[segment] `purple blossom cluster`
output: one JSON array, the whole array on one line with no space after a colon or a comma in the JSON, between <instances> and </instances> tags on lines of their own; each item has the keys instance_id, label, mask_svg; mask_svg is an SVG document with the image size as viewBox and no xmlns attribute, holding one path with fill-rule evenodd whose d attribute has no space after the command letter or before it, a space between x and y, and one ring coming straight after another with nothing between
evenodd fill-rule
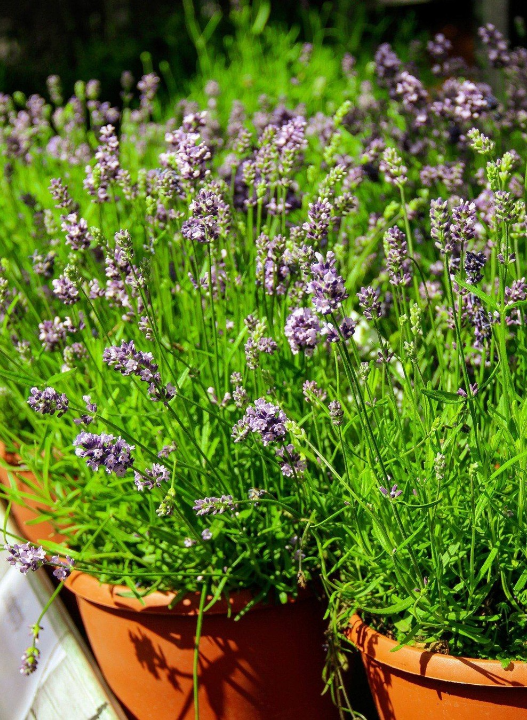
<instances>
[{"instance_id":1,"label":"purple blossom cluster","mask_svg":"<svg viewBox=\"0 0 527 720\"><path fill-rule=\"evenodd\" d=\"M478 34L486 48L489 60L494 68L506 67L510 64L511 60L507 42L503 36L493 24L489 23L484 26L479 28Z\"/></svg>"},{"instance_id":2,"label":"purple blossom cluster","mask_svg":"<svg viewBox=\"0 0 527 720\"><path fill-rule=\"evenodd\" d=\"M60 299L62 303L68 306L76 304L79 299L79 291L77 285L66 272L53 280L52 281L53 293Z\"/></svg>"},{"instance_id":3,"label":"purple blossom cluster","mask_svg":"<svg viewBox=\"0 0 527 720\"><path fill-rule=\"evenodd\" d=\"M82 321L77 327L68 316L63 320L56 316L53 320L45 320L38 324L39 338L46 350L51 351L55 350L65 344L67 334L75 333L84 328Z\"/></svg>"},{"instance_id":4,"label":"purple blossom cluster","mask_svg":"<svg viewBox=\"0 0 527 720\"><path fill-rule=\"evenodd\" d=\"M111 435L103 433L99 435L86 432L81 432L75 439L73 443L76 455L81 458L85 459L87 466L96 472L102 465L108 474L114 472L118 477L122 477L133 464L132 452L136 447L129 444L120 437L116 438Z\"/></svg>"},{"instance_id":5,"label":"purple blossom cluster","mask_svg":"<svg viewBox=\"0 0 527 720\"><path fill-rule=\"evenodd\" d=\"M210 172L206 165L212 156L210 150L204 142L200 142L200 133L189 130L190 118L186 116L182 127L173 132L167 132L165 139L169 147L169 151L161 154L160 159L162 165L166 167L173 167L178 173L181 180L191 183L195 183L207 177Z\"/></svg>"},{"instance_id":6,"label":"purple blossom cluster","mask_svg":"<svg viewBox=\"0 0 527 720\"><path fill-rule=\"evenodd\" d=\"M221 207L225 206L219 195L206 189L201 189L190 205L190 218L183 223L181 232L184 238L200 243L206 244L218 239L220 231L218 220L218 215Z\"/></svg>"},{"instance_id":7,"label":"purple blossom cluster","mask_svg":"<svg viewBox=\"0 0 527 720\"><path fill-rule=\"evenodd\" d=\"M34 387L31 390L31 394L27 402L34 411L39 413L52 415L57 414L57 417L61 417L68 411L69 405L68 397L64 393L60 394L52 387L48 387L41 391Z\"/></svg>"},{"instance_id":8,"label":"purple blossom cluster","mask_svg":"<svg viewBox=\"0 0 527 720\"><path fill-rule=\"evenodd\" d=\"M408 256L407 242L405 234L398 227L392 227L384 234L384 243L386 258L386 264L391 284L395 286L408 286L411 281L411 261Z\"/></svg>"},{"instance_id":9,"label":"purple blossom cluster","mask_svg":"<svg viewBox=\"0 0 527 720\"><path fill-rule=\"evenodd\" d=\"M96 162L94 166L86 165L86 177L84 182L84 186L88 193L93 196L96 202L102 203L106 203L110 201L110 196L109 192L111 185L119 179L121 171L119 156L119 142L113 125L107 124L100 128L100 144L95 155Z\"/></svg>"},{"instance_id":10,"label":"purple blossom cluster","mask_svg":"<svg viewBox=\"0 0 527 720\"><path fill-rule=\"evenodd\" d=\"M339 276L336 270L336 259L333 252L329 250L325 259L320 253L316 253L316 258L317 262L312 264L311 269L311 280L308 285L308 292L313 295L313 304L317 312L323 315L327 315L340 308L341 304L348 296L344 284L343 278Z\"/></svg>"},{"instance_id":11,"label":"purple blossom cluster","mask_svg":"<svg viewBox=\"0 0 527 720\"><path fill-rule=\"evenodd\" d=\"M302 351L308 357L312 355L320 340L320 321L313 311L308 308L296 308L288 317L285 326L284 333L289 342L292 353L295 355Z\"/></svg>"},{"instance_id":12,"label":"purple blossom cluster","mask_svg":"<svg viewBox=\"0 0 527 720\"><path fill-rule=\"evenodd\" d=\"M276 449L276 454L279 459L280 468L282 473L285 477L293 477L298 478L302 477L306 469L307 465L304 458L298 453L293 444L288 444Z\"/></svg>"},{"instance_id":13,"label":"purple blossom cluster","mask_svg":"<svg viewBox=\"0 0 527 720\"><path fill-rule=\"evenodd\" d=\"M369 320L373 320L381 317L381 313L382 309L380 299L380 290L369 286L367 287L362 287L360 291L357 294L359 304L363 311L365 317Z\"/></svg>"},{"instance_id":14,"label":"purple blossom cluster","mask_svg":"<svg viewBox=\"0 0 527 720\"><path fill-rule=\"evenodd\" d=\"M86 221L84 218L80 218L76 212L74 212L67 215L62 222L62 229L66 234L66 243L74 250L84 250L89 247L92 239L88 231L88 226Z\"/></svg>"},{"instance_id":15,"label":"purple blossom cluster","mask_svg":"<svg viewBox=\"0 0 527 720\"><path fill-rule=\"evenodd\" d=\"M330 203L326 198L320 198L309 205L308 216L308 220L303 227L307 241L315 247L323 247L327 244L328 232L329 231L333 208Z\"/></svg>"},{"instance_id":16,"label":"purple blossom cluster","mask_svg":"<svg viewBox=\"0 0 527 720\"><path fill-rule=\"evenodd\" d=\"M161 377L152 353L136 350L134 341L123 341L120 346L110 346L103 351L103 361L125 376L134 375L149 384L148 390L150 398L154 401L166 402L175 396L176 391L173 385L169 384L162 386Z\"/></svg>"},{"instance_id":17,"label":"purple blossom cluster","mask_svg":"<svg viewBox=\"0 0 527 720\"><path fill-rule=\"evenodd\" d=\"M261 234L256 241L256 277L257 283L265 288L266 295L284 295L286 291L298 260L298 254L286 247L286 239L280 234L271 239L266 234Z\"/></svg>"},{"instance_id":18,"label":"purple blossom cluster","mask_svg":"<svg viewBox=\"0 0 527 720\"><path fill-rule=\"evenodd\" d=\"M155 487L161 487L162 482L170 480L170 472L166 467L158 463L153 463L150 468L142 472L134 471L134 480L137 490L142 491L145 489L151 490Z\"/></svg>"},{"instance_id":19,"label":"purple blossom cluster","mask_svg":"<svg viewBox=\"0 0 527 720\"><path fill-rule=\"evenodd\" d=\"M247 408L243 417L233 428L232 435L236 443L246 438L249 432L260 435L264 445L280 441L286 435L286 427L287 417L283 411L277 406L265 400L265 398L260 398Z\"/></svg>"},{"instance_id":20,"label":"purple blossom cluster","mask_svg":"<svg viewBox=\"0 0 527 720\"><path fill-rule=\"evenodd\" d=\"M467 251L465 255L465 260L464 264L468 283L475 285L482 281L483 275L482 271L486 263L486 257L484 252L477 252Z\"/></svg>"},{"instance_id":21,"label":"purple blossom cluster","mask_svg":"<svg viewBox=\"0 0 527 720\"><path fill-rule=\"evenodd\" d=\"M36 546L28 542L23 544L5 544L4 548L8 553L7 562L20 571L24 575L30 572L34 572L44 565L54 566L53 575L61 582L67 579L71 573L72 569L75 563L72 557L68 556L63 560L57 555L53 556L48 560L45 552L42 546Z\"/></svg>"},{"instance_id":22,"label":"purple blossom cluster","mask_svg":"<svg viewBox=\"0 0 527 720\"><path fill-rule=\"evenodd\" d=\"M6 561L19 570L23 575L29 572L33 572L40 568L46 561L46 554L42 546L35 546L28 542L24 544L16 544L12 545L6 544L4 547L9 554Z\"/></svg>"},{"instance_id":23,"label":"purple blossom cluster","mask_svg":"<svg viewBox=\"0 0 527 720\"><path fill-rule=\"evenodd\" d=\"M193 508L197 516L222 514L227 510L235 510L235 505L231 495L223 495L219 498L215 497L207 497L195 500Z\"/></svg>"}]
</instances>

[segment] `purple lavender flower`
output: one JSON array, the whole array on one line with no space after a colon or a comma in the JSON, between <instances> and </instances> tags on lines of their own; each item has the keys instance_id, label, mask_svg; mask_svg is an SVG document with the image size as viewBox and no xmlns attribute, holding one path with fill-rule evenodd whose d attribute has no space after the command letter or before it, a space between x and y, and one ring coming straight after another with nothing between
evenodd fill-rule
<instances>
[{"instance_id":1,"label":"purple lavender flower","mask_svg":"<svg viewBox=\"0 0 527 720\"><path fill-rule=\"evenodd\" d=\"M357 294L360 306L363 310L365 317L370 320L378 318L381 316L381 304L379 300L380 295L380 291L370 286L366 287L361 287L361 290Z\"/></svg>"},{"instance_id":2,"label":"purple lavender flower","mask_svg":"<svg viewBox=\"0 0 527 720\"><path fill-rule=\"evenodd\" d=\"M395 149L390 146L383 151L381 161L379 165L379 170L385 174L385 178L387 182L393 185L402 186L408 181L407 168L403 163L402 159Z\"/></svg>"},{"instance_id":3,"label":"purple lavender flower","mask_svg":"<svg viewBox=\"0 0 527 720\"><path fill-rule=\"evenodd\" d=\"M354 70L356 63L356 59L351 53L347 52L343 56L341 63L341 66L343 74L349 77L353 76L355 70Z\"/></svg>"},{"instance_id":4,"label":"purple lavender flower","mask_svg":"<svg viewBox=\"0 0 527 720\"><path fill-rule=\"evenodd\" d=\"M306 380L303 385L303 392L306 402L312 402L312 396L316 397L321 401L325 400L327 395L325 391L317 385L316 381L312 381Z\"/></svg>"},{"instance_id":5,"label":"purple lavender flower","mask_svg":"<svg viewBox=\"0 0 527 720\"><path fill-rule=\"evenodd\" d=\"M391 489L392 490L388 490L384 487L379 487L380 492L384 495L388 497L388 495L391 499L395 499L402 494L402 490L399 490L397 484L394 484Z\"/></svg>"},{"instance_id":6,"label":"purple lavender flower","mask_svg":"<svg viewBox=\"0 0 527 720\"><path fill-rule=\"evenodd\" d=\"M38 324L39 334L39 340L41 340L45 349L51 351L63 344L66 337L67 328L58 316L52 320L54 321L46 320Z\"/></svg>"},{"instance_id":7,"label":"purple lavender flower","mask_svg":"<svg viewBox=\"0 0 527 720\"><path fill-rule=\"evenodd\" d=\"M153 463L150 469L145 470L141 473L137 471L134 472L134 481L136 486L139 491L143 491L146 487L149 491L155 487L160 487L162 482L170 480L170 473L166 467L158 463Z\"/></svg>"},{"instance_id":8,"label":"purple lavender flower","mask_svg":"<svg viewBox=\"0 0 527 720\"><path fill-rule=\"evenodd\" d=\"M157 455L160 458L167 458L171 454L177 450L177 446L175 442L171 442L170 444L163 446Z\"/></svg>"},{"instance_id":9,"label":"purple lavender flower","mask_svg":"<svg viewBox=\"0 0 527 720\"><path fill-rule=\"evenodd\" d=\"M210 529L206 528L202 531L201 536L204 541L208 541L212 539L213 535Z\"/></svg>"},{"instance_id":10,"label":"purple lavender flower","mask_svg":"<svg viewBox=\"0 0 527 720\"><path fill-rule=\"evenodd\" d=\"M433 102L431 106L434 113L456 123L467 123L472 122L490 109L491 104L489 100L491 96L490 88L465 80L461 81L455 78L451 78L444 82L442 90L442 99Z\"/></svg>"},{"instance_id":11,"label":"purple lavender flower","mask_svg":"<svg viewBox=\"0 0 527 720\"><path fill-rule=\"evenodd\" d=\"M36 249L31 257L35 274L48 278L53 276L56 254L52 251L42 256Z\"/></svg>"},{"instance_id":12,"label":"purple lavender flower","mask_svg":"<svg viewBox=\"0 0 527 720\"><path fill-rule=\"evenodd\" d=\"M308 222L304 224L303 228L306 234L306 238L313 244L322 247L327 244L327 237L331 219L332 207L328 200L324 198L319 198L314 203L310 203L308 213Z\"/></svg>"},{"instance_id":13,"label":"purple lavender flower","mask_svg":"<svg viewBox=\"0 0 527 720\"><path fill-rule=\"evenodd\" d=\"M307 466L305 461L291 443L282 447L276 448L276 455L281 458L280 467L283 475L287 477L302 477Z\"/></svg>"},{"instance_id":14,"label":"purple lavender flower","mask_svg":"<svg viewBox=\"0 0 527 720\"><path fill-rule=\"evenodd\" d=\"M167 133L165 139L171 149L168 153L162 154L160 158L162 164L171 166L178 171L182 180L198 182L206 177L210 172L207 168L206 163L211 157L211 152L205 143L199 142L200 138L199 134L195 132L188 132L181 128L176 131Z\"/></svg>"},{"instance_id":15,"label":"purple lavender flower","mask_svg":"<svg viewBox=\"0 0 527 720\"><path fill-rule=\"evenodd\" d=\"M452 240L462 247L468 242L474 239L475 235L476 215L476 207L473 202L465 201L461 201L452 211L452 223L450 227L450 233Z\"/></svg>"},{"instance_id":16,"label":"purple lavender flower","mask_svg":"<svg viewBox=\"0 0 527 720\"><path fill-rule=\"evenodd\" d=\"M94 167L86 166L86 177L84 182L84 186L88 193L94 197L96 202L103 203L109 202L110 198L108 191L111 184L119 178L121 171L119 157L119 141L116 134L113 125L109 124L102 127L100 131L100 144L95 155L96 163Z\"/></svg>"},{"instance_id":17,"label":"purple lavender flower","mask_svg":"<svg viewBox=\"0 0 527 720\"><path fill-rule=\"evenodd\" d=\"M344 317L339 326L340 334L345 341L350 340L353 336L356 330L357 324L352 318L348 317Z\"/></svg>"},{"instance_id":18,"label":"purple lavender flower","mask_svg":"<svg viewBox=\"0 0 527 720\"><path fill-rule=\"evenodd\" d=\"M232 510L236 508L231 495L223 495L219 498L215 497L206 497L202 499L196 499L193 508L196 513L196 515L201 516L210 514L215 515L224 513L227 509Z\"/></svg>"},{"instance_id":19,"label":"purple lavender flower","mask_svg":"<svg viewBox=\"0 0 527 720\"><path fill-rule=\"evenodd\" d=\"M74 419L75 424L81 424L88 425L92 423L94 419L93 414L96 414L98 409L96 404L91 402L91 397L88 395L84 395L83 400L85 403L87 412L92 414L85 414L80 417Z\"/></svg>"},{"instance_id":20,"label":"purple lavender flower","mask_svg":"<svg viewBox=\"0 0 527 720\"><path fill-rule=\"evenodd\" d=\"M431 236L435 243L435 245L442 253L451 252L453 247L450 241L450 220L448 210L448 204L446 200L438 199L432 199L430 205Z\"/></svg>"},{"instance_id":21,"label":"purple lavender flower","mask_svg":"<svg viewBox=\"0 0 527 720\"><path fill-rule=\"evenodd\" d=\"M185 239L204 244L210 242L211 238L208 236L206 224L201 219L195 218L190 218L183 223L181 232Z\"/></svg>"},{"instance_id":22,"label":"purple lavender flower","mask_svg":"<svg viewBox=\"0 0 527 720\"><path fill-rule=\"evenodd\" d=\"M287 418L285 414L279 407L268 402L263 397L256 400L253 405L248 407L244 416L233 429L232 437L236 443L247 436L248 432L258 433L260 436L264 445L279 441L286 433L286 429L285 425Z\"/></svg>"},{"instance_id":23,"label":"purple lavender flower","mask_svg":"<svg viewBox=\"0 0 527 720\"><path fill-rule=\"evenodd\" d=\"M226 205L217 193L207 189L202 188L190 205L189 209L192 216L183 223L181 233L186 239L193 240L200 243L208 243L218 238L220 233L220 227L218 221L218 217L221 211L225 213L226 209Z\"/></svg>"},{"instance_id":24,"label":"purple lavender flower","mask_svg":"<svg viewBox=\"0 0 527 720\"><path fill-rule=\"evenodd\" d=\"M87 352L85 346L81 343L76 342L71 345L64 348L63 355L64 363L62 367L62 372L66 372L71 369L77 366L76 360L84 360L87 356Z\"/></svg>"},{"instance_id":25,"label":"purple lavender flower","mask_svg":"<svg viewBox=\"0 0 527 720\"><path fill-rule=\"evenodd\" d=\"M73 207L73 202L69 194L68 188L63 183L62 178L51 178L49 190L55 202L57 208L70 211Z\"/></svg>"},{"instance_id":26,"label":"purple lavender flower","mask_svg":"<svg viewBox=\"0 0 527 720\"><path fill-rule=\"evenodd\" d=\"M494 194L496 220L504 222L511 222L511 219L514 215L514 196L509 192L501 190L497 190Z\"/></svg>"},{"instance_id":27,"label":"purple lavender flower","mask_svg":"<svg viewBox=\"0 0 527 720\"><path fill-rule=\"evenodd\" d=\"M511 304L517 302L525 300L527 296L527 283L525 277L513 281L510 287L505 287L505 297L507 304Z\"/></svg>"},{"instance_id":28,"label":"purple lavender flower","mask_svg":"<svg viewBox=\"0 0 527 720\"><path fill-rule=\"evenodd\" d=\"M380 83L389 86L393 84L396 77L400 70L401 62L393 50L390 44L386 43L382 43L378 48L375 54L375 70Z\"/></svg>"},{"instance_id":29,"label":"purple lavender flower","mask_svg":"<svg viewBox=\"0 0 527 720\"><path fill-rule=\"evenodd\" d=\"M478 29L478 34L486 48L489 60L493 67L497 68L506 67L511 63L511 57L508 51L508 44L504 37L493 24L489 23Z\"/></svg>"},{"instance_id":30,"label":"purple lavender flower","mask_svg":"<svg viewBox=\"0 0 527 720\"><path fill-rule=\"evenodd\" d=\"M149 73L144 75L143 75L137 84L137 88L140 92L140 105L142 117L143 120L147 120L153 110L153 101L156 95L160 82L160 78L154 73Z\"/></svg>"},{"instance_id":31,"label":"purple lavender flower","mask_svg":"<svg viewBox=\"0 0 527 720\"><path fill-rule=\"evenodd\" d=\"M20 673L28 676L37 670L40 653L39 649L33 645L33 646L28 647L21 657Z\"/></svg>"},{"instance_id":32,"label":"purple lavender flower","mask_svg":"<svg viewBox=\"0 0 527 720\"><path fill-rule=\"evenodd\" d=\"M336 343L340 341L340 337L337 328L331 323L325 322L322 327L321 334L325 337L327 342L332 343Z\"/></svg>"},{"instance_id":33,"label":"purple lavender flower","mask_svg":"<svg viewBox=\"0 0 527 720\"><path fill-rule=\"evenodd\" d=\"M63 101L62 94L61 78L57 75L51 75L47 77L46 82L47 88L52 102L56 105L62 105Z\"/></svg>"},{"instance_id":34,"label":"purple lavender flower","mask_svg":"<svg viewBox=\"0 0 527 720\"><path fill-rule=\"evenodd\" d=\"M26 574L30 571L35 571L41 567L46 561L46 557L45 552L42 546L37 547L28 542L23 544L5 544L4 548L10 554L6 559L12 566L17 568L22 574Z\"/></svg>"},{"instance_id":35,"label":"purple lavender flower","mask_svg":"<svg viewBox=\"0 0 527 720\"><path fill-rule=\"evenodd\" d=\"M336 262L334 252L328 251L325 261L321 253L316 253L315 256L318 262L311 265L311 271L312 279L308 285L308 292L314 295L312 302L316 310L323 315L326 315L337 309L348 296L345 289L343 278L338 275L335 266Z\"/></svg>"},{"instance_id":36,"label":"purple lavender flower","mask_svg":"<svg viewBox=\"0 0 527 720\"><path fill-rule=\"evenodd\" d=\"M475 285L480 282L483 277L481 270L483 269L486 263L486 255L482 252L477 252L467 251L465 257L465 268L468 283Z\"/></svg>"},{"instance_id":37,"label":"purple lavender flower","mask_svg":"<svg viewBox=\"0 0 527 720\"><path fill-rule=\"evenodd\" d=\"M68 411L69 401L66 394L59 394L53 387L48 387L41 391L34 387L31 390L31 394L27 401L31 408L37 413L53 415L57 412L57 417L60 417Z\"/></svg>"},{"instance_id":38,"label":"purple lavender flower","mask_svg":"<svg viewBox=\"0 0 527 720\"><path fill-rule=\"evenodd\" d=\"M65 273L52 281L53 293L66 305L71 305L76 304L79 300L79 292L77 286L68 275Z\"/></svg>"},{"instance_id":39,"label":"purple lavender flower","mask_svg":"<svg viewBox=\"0 0 527 720\"><path fill-rule=\"evenodd\" d=\"M70 575L74 565L75 561L70 556L66 556L65 560L61 560L59 556L52 556L50 563L51 565L55 565L55 569L53 570L53 574L60 582L64 582Z\"/></svg>"},{"instance_id":40,"label":"purple lavender flower","mask_svg":"<svg viewBox=\"0 0 527 720\"><path fill-rule=\"evenodd\" d=\"M452 43L442 34L440 33L435 35L433 39L427 43L427 50L430 56L437 62L441 62L445 60L452 48Z\"/></svg>"},{"instance_id":41,"label":"purple lavender flower","mask_svg":"<svg viewBox=\"0 0 527 720\"><path fill-rule=\"evenodd\" d=\"M286 250L286 241L283 236L278 235L271 239L265 234L261 234L256 241L256 277L258 284L265 287L266 294L271 295L283 295L287 290L287 281L291 274L291 266L296 262L291 253Z\"/></svg>"},{"instance_id":42,"label":"purple lavender flower","mask_svg":"<svg viewBox=\"0 0 527 720\"><path fill-rule=\"evenodd\" d=\"M296 154L307 146L307 142L305 136L307 123L304 117L297 115L281 126L277 132L274 141L275 146L283 156L288 153Z\"/></svg>"},{"instance_id":43,"label":"purple lavender flower","mask_svg":"<svg viewBox=\"0 0 527 720\"><path fill-rule=\"evenodd\" d=\"M301 350L308 356L312 355L319 341L320 323L316 315L308 308L296 308L288 317L286 323L284 332L289 342L293 354L298 354Z\"/></svg>"},{"instance_id":44,"label":"purple lavender flower","mask_svg":"<svg viewBox=\"0 0 527 720\"><path fill-rule=\"evenodd\" d=\"M479 348L483 347L492 337L492 326L495 322L495 319L491 312L485 310L482 306L481 300L473 294L467 294L465 302L465 314L474 329L474 347Z\"/></svg>"},{"instance_id":45,"label":"purple lavender flower","mask_svg":"<svg viewBox=\"0 0 527 720\"><path fill-rule=\"evenodd\" d=\"M398 227L392 227L384 234L384 244L386 256L386 264L391 284L395 286L406 286L410 284L411 280L411 262L408 256L406 236Z\"/></svg>"},{"instance_id":46,"label":"purple lavender flower","mask_svg":"<svg viewBox=\"0 0 527 720\"><path fill-rule=\"evenodd\" d=\"M127 342L123 341L120 346L111 346L105 349L103 353L103 361L125 376L132 375L136 375L146 382L160 382L160 377L158 370L158 366L154 361L152 353L148 352L136 351L134 341Z\"/></svg>"},{"instance_id":47,"label":"purple lavender flower","mask_svg":"<svg viewBox=\"0 0 527 720\"><path fill-rule=\"evenodd\" d=\"M273 354L276 352L278 345L271 337L260 337L257 333L253 333L248 339L244 347L248 369L256 369L258 366L260 353Z\"/></svg>"},{"instance_id":48,"label":"purple lavender flower","mask_svg":"<svg viewBox=\"0 0 527 720\"><path fill-rule=\"evenodd\" d=\"M76 455L85 459L86 463L92 470L97 471L101 465L104 467L107 473L115 472L117 476L122 477L133 464L133 460L131 453L136 447L127 443L121 437L115 438L114 436L103 433L99 435L86 432L81 432L75 439L73 444L76 448Z\"/></svg>"},{"instance_id":49,"label":"purple lavender flower","mask_svg":"<svg viewBox=\"0 0 527 720\"><path fill-rule=\"evenodd\" d=\"M62 225L62 229L66 234L66 243L74 250L83 250L89 248L92 238L88 231L88 226L86 221L84 218L80 218L76 212L72 212L63 219Z\"/></svg>"},{"instance_id":50,"label":"purple lavender flower","mask_svg":"<svg viewBox=\"0 0 527 720\"><path fill-rule=\"evenodd\" d=\"M418 127L425 124L428 118L427 109L427 94L420 80L408 72L403 70L396 78L396 83L393 95L401 100L404 110L414 116L415 127Z\"/></svg>"},{"instance_id":51,"label":"purple lavender flower","mask_svg":"<svg viewBox=\"0 0 527 720\"><path fill-rule=\"evenodd\" d=\"M338 427L342 425L344 414L341 404L338 400L330 401L329 406L328 405L330 417L334 426Z\"/></svg>"}]
</instances>

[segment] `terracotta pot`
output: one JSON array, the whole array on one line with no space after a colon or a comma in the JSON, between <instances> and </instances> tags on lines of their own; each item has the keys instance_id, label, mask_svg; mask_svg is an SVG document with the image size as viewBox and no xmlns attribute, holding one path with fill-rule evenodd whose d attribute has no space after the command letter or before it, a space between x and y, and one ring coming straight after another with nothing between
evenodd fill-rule
<instances>
[{"instance_id":1,"label":"terracotta pot","mask_svg":"<svg viewBox=\"0 0 527 720\"><path fill-rule=\"evenodd\" d=\"M47 511L45 507L36 500L30 497L25 497L22 505L12 501L11 508L11 513L22 535L31 542L38 545L43 541L51 541L59 543L65 539L63 535L56 531L56 527L49 520L43 520L36 524L27 524L32 520L39 517L40 513ZM7 452L4 443L0 442L0 458L10 465L9 470L0 465L0 483L7 487L11 485L9 474L13 477L18 490L33 496L36 491L24 481L30 481L34 486L37 481L32 471L18 469L21 459L16 453Z\"/></svg>"},{"instance_id":2,"label":"terracotta pot","mask_svg":"<svg viewBox=\"0 0 527 720\"><path fill-rule=\"evenodd\" d=\"M347 636L360 650L370 686L381 720L490 720L527 720L527 662L513 662L505 671L499 661L473 659L439 654L407 646L393 652L396 642L376 632L355 615L351 620Z\"/></svg>"},{"instance_id":3,"label":"terracotta pot","mask_svg":"<svg viewBox=\"0 0 527 720\"><path fill-rule=\"evenodd\" d=\"M203 619L199 661L199 698L200 720L330 720L339 716L328 695L323 695L322 669L324 661L322 612L315 597L309 596L284 605L257 605L237 622L227 616L229 608L234 617L251 599L250 591L240 591L232 596L229 603L222 599L207 612ZM125 707L137 720L194 720L193 685L193 659L199 595L189 595L172 609L167 608L175 594L155 592L145 598L145 606L134 598L120 597L119 592L130 593L127 587L102 584L89 575L74 570L66 585L76 596L90 643L106 680Z\"/></svg>"}]
</instances>

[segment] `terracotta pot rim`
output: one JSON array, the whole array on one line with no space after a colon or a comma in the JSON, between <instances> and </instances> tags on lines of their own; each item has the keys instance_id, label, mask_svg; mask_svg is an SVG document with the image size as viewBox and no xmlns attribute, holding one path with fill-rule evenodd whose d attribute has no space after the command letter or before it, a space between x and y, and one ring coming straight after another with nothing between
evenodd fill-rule
<instances>
[{"instance_id":1,"label":"terracotta pot rim","mask_svg":"<svg viewBox=\"0 0 527 720\"><path fill-rule=\"evenodd\" d=\"M74 570L66 581L65 586L78 597L93 604L119 611L129 611L147 614L178 615L187 615L194 616L199 613L200 593L196 591L188 594L170 610L167 606L177 597L177 593L155 591L143 598L144 605L134 597L122 597L120 593L130 593L130 588L124 585L114 585L107 583L100 583L97 578L82 571ZM207 611L207 615L215 615L231 613L236 614L245 608L254 598L254 593L248 589L241 589L231 593L228 600L224 595ZM288 598L288 604L294 603L305 598L313 596L308 590L299 594L298 598ZM251 608L251 612L256 609L263 609L276 606L272 603L260 601ZM206 602L211 602L213 595L208 595Z\"/></svg>"},{"instance_id":2,"label":"terracotta pot rim","mask_svg":"<svg viewBox=\"0 0 527 720\"><path fill-rule=\"evenodd\" d=\"M498 660L486 660L448 655L422 650L412 646L405 646L394 652L397 642L379 633L364 622L356 613L350 620L347 636L360 651L376 662L390 667L397 671L452 683L493 687L527 687L527 662L513 661L505 670Z\"/></svg>"}]
</instances>

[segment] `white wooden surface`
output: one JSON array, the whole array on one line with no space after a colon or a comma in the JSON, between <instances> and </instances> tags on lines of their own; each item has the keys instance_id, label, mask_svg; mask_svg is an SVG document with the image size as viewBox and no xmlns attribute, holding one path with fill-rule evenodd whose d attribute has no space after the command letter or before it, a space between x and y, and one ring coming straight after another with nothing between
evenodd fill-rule
<instances>
[{"instance_id":1,"label":"white wooden surface","mask_svg":"<svg viewBox=\"0 0 527 720\"><path fill-rule=\"evenodd\" d=\"M39 644L41 655L38 670L28 677L19 673L20 657L30 643L29 626L34 624L53 590L51 583L43 570L24 576L6 562L2 538L0 538L0 720L126 720L126 717L103 680L92 656L71 620L59 596L40 623L44 627ZM4 511L0 504L0 527L3 526Z\"/></svg>"}]
</instances>

